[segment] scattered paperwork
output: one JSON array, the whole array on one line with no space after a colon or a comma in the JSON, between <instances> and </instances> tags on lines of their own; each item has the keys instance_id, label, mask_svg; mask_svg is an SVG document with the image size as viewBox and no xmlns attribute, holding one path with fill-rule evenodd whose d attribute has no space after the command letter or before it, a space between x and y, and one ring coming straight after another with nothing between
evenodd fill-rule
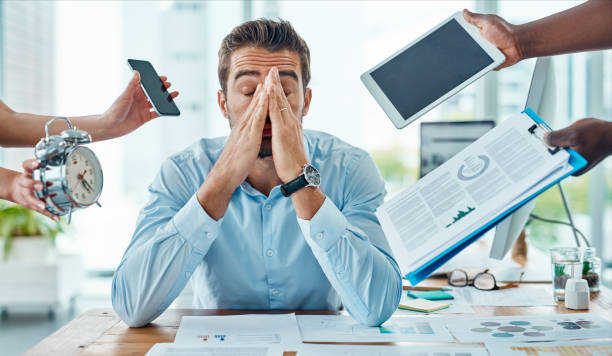
<instances>
[{"instance_id":1,"label":"scattered paperwork","mask_svg":"<svg viewBox=\"0 0 612 356\"><path fill-rule=\"evenodd\" d=\"M283 351L281 347L277 345L273 346L268 345L262 346L204 346L188 346L180 344L170 343L160 343L154 345L145 356L283 356Z\"/></svg>"},{"instance_id":2,"label":"scattered paperwork","mask_svg":"<svg viewBox=\"0 0 612 356\"><path fill-rule=\"evenodd\" d=\"M303 342L396 342L403 341L426 342L453 342L453 338L445 328L444 323L436 318L392 317L380 327L367 327L360 324L350 317L341 315L298 315L297 318Z\"/></svg>"},{"instance_id":3,"label":"scattered paperwork","mask_svg":"<svg viewBox=\"0 0 612 356\"><path fill-rule=\"evenodd\" d=\"M535 343L494 343L488 342L484 344L491 355L502 356L567 356L590 355L599 356L612 355L612 339L593 341L574 341Z\"/></svg>"},{"instance_id":4,"label":"scattered paperwork","mask_svg":"<svg viewBox=\"0 0 612 356\"><path fill-rule=\"evenodd\" d=\"M482 291L472 287L463 287L459 288L453 288L452 295L460 297L468 304L478 306L537 306L556 305L550 292L543 288L513 288L501 290Z\"/></svg>"},{"instance_id":5,"label":"scattered paperwork","mask_svg":"<svg viewBox=\"0 0 612 356\"><path fill-rule=\"evenodd\" d=\"M300 334L295 315L296 314L255 314L220 316L183 316L175 338L175 343L183 345L208 345L212 346L227 345L235 346L246 345L280 345L292 347L301 344ZM291 350L289 347L284 349Z\"/></svg>"},{"instance_id":6,"label":"scattered paperwork","mask_svg":"<svg viewBox=\"0 0 612 356\"><path fill-rule=\"evenodd\" d=\"M594 314L586 313L577 313L573 314L532 315L514 316L503 316L484 318L446 318L446 326L460 342L517 342L552 341L574 339L609 338L612 328L612 323Z\"/></svg>"},{"instance_id":7,"label":"scattered paperwork","mask_svg":"<svg viewBox=\"0 0 612 356\"><path fill-rule=\"evenodd\" d=\"M428 347L408 346L389 346L357 345L336 345L314 344L304 344L297 356L397 356L488 356L485 348L463 347L455 345L451 346L432 346Z\"/></svg>"},{"instance_id":8,"label":"scattered paperwork","mask_svg":"<svg viewBox=\"0 0 612 356\"><path fill-rule=\"evenodd\" d=\"M452 291L448 293L453 295L454 299L446 301L450 306L446 308L431 312L430 314L474 314L474 309L467 303L463 297L459 295ZM398 309L394 315L423 315L423 312L414 311L401 309ZM400 302L400 304L406 305L406 303L410 303L413 298L407 296L407 294L404 290Z\"/></svg>"}]
</instances>

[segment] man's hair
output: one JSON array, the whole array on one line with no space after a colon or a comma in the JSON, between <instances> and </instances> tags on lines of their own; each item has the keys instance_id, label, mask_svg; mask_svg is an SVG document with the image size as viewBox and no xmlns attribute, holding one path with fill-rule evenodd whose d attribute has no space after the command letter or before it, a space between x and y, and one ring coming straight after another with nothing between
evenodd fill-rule
<instances>
[{"instance_id":1,"label":"man's hair","mask_svg":"<svg viewBox=\"0 0 612 356\"><path fill-rule=\"evenodd\" d=\"M218 75L222 91L226 94L231 54L238 49L249 46L262 48L272 52L283 50L288 50L296 52L299 56L301 64L302 77L304 93L310 80L310 54L309 49L306 43L297 33L290 23L290 22L283 20L276 21L267 19L257 19L259 20L248 21L234 28L223 40L219 52Z\"/></svg>"}]
</instances>

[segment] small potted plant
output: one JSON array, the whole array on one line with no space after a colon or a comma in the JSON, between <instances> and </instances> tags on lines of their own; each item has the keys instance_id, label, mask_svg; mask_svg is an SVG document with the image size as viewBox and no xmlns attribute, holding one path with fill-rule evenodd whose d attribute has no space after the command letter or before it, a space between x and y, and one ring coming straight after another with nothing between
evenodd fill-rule
<instances>
[{"instance_id":1,"label":"small potted plant","mask_svg":"<svg viewBox=\"0 0 612 356\"><path fill-rule=\"evenodd\" d=\"M2 256L1 262L19 261L22 262L39 262L49 257L54 248L55 238L58 233L62 232L62 226L60 222L55 222L44 216L21 206L3 201L0 201L0 239L3 243Z\"/></svg>"}]
</instances>

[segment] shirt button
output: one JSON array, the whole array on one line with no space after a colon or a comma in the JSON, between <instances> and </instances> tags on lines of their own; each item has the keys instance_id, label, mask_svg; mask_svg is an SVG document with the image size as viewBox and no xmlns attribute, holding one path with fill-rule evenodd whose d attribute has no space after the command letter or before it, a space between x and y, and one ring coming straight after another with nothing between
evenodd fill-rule
<instances>
[{"instance_id":1,"label":"shirt button","mask_svg":"<svg viewBox=\"0 0 612 356\"><path fill-rule=\"evenodd\" d=\"M278 290L273 290L272 293L273 296L277 297L280 293Z\"/></svg>"},{"instance_id":2,"label":"shirt button","mask_svg":"<svg viewBox=\"0 0 612 356\"><path fill-rule=\"evenodd\" d=\"M214 236L215 235L211 232L207 232L205 236L207 237L205 238L212 239Z\"/></svg>"},{"instance_id":3,"label":"shirt button","mask_svg":"<svg viewBox=\"0 0 612 356\"><path fill-rule=\"evenodd\" d=\"M338 278L342 278L343 277L343 273L342 272L338 272L337 274Z\"/></svg>"},{"instance_id":4,"label":"shirt button","mask_svg":"<svg viewBox=\"0 0 612 356\"><path fill-rule=\"evenodd\" d=\"M321 240L322 238L323 240L323 233L320 232L315 235L317 239Z\"/></svg>"},{"instance_id":5,"label":"shirt button","mask_svg":"<svg viewBox=\"0 0 612 356\"><path fill-rule=\"evenodd\" d=\"M272 249L268 249L266 252L266 255L270 257L272 257L274 255L274 251Z\"/></svg>"},{"instance_id":6,"label":"shirt button","mask_svg":"<svg viewBox=\"0 0 612 356\"><path fill-rule=\"evenodd\" d=\"M192 275L191 274L190 272L186 272L185 274L186 278L188 278Z\"/></svg>"},{"instance_id":7,"label":"shirt button","mask_svg":"<svg viewBox=\"0 0 612 356\"><path fill-rule=\"evenodd\" d=\"M271 210L271 205L270 204L266 204L265 207L266 210Z\"/></svg>"}]
</instances>

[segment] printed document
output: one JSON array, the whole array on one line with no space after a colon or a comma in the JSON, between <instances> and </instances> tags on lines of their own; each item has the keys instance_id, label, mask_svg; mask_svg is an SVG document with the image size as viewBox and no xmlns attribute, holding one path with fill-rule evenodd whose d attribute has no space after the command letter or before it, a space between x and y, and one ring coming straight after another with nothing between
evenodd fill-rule
<instances>
[{"instance_id":1,"label":"printed document","mask_svg":"<svg viewBox=\"0 0 612 356\"><path fill-rule=\"evenodd\" d=\"M612 329L612 323L592 313L573 313L570 314L534 315L512 316L502 316L483 318L446 318L446 326L459 341L465 343L480 342L523 342L546 341L564 341L576 339L610 338L610 333Z\"/></svg>"},{"instance_id":2,"label":"printed document","mask_svg":"<svg viewBox=\"0 0 612 356\"><path fill-rule=\"evenodd\" d=\"M455 345L451 346L437 346L421 347L412 345L410 346L405 345L403 346L396 345L392 346L354 345L337 345L315 344L304 344L298 354L298 356L395 356L449 356L453 355L458 356L489 356L483 347L469 347Z\"/></svg>"},{"instance_id":3,"label":"printed document","mask_svg":"<svg viewBox=\"0 0 612 356\"><path fill-rule=\"evenodd\" d=\"M273 346L268 345L262 346L221 346L217 347L201 346L186 346L181 344L171 343L158 343L153 346L145 356L283 356L283 350L279 345Z\"/></svg>"},{"instance_id":4,"label":"printed document","mask_svg":"<svg viewBox=\"0 0 612 356\"><path fill-rule=\"evenodd\" d=\"M569 153L563 149L552 154L539 137L528 132L534 121L525 113L507 119L432 172L382 205L376 213L401 269L403 274L414 271L453 246L490 221L556 179L571 171L573 167L568 163Z\"/></svg>"},{"instance_id":5,"label":"printed document","mask_svg":"<svg viewBox=\"0 0 612 356\"><path fill-rule=\"evenodd\" d=\"M485 345L491 355L502 356L578 356L582 355L601 356L612 355L612 338L607 340L587 341L572 341L537 343L500 343L486 342Z\"/></svg>"},{"instance_id":6,"label":"printed document","mask_svg":"<svg viewBox=\"0 0 612 356\"><path fill-rule=\"evenodd\" d=\"M459 297L470 305L481 306L537 306L556 305L550 292L543 288L515 288L500 290L482 291L472 287L465 287L461 288L453 288L452 294Z\"/></svg>"},{"instance_id":7,"label":"printed document","mask_svg":"<svg viewBox=\"0 0 612 356\"><path fill-rule=\"evenodd\" d=\"M247 345L280 345L291 347L301 344L300 334L295 315L296 314L258 314L215 316L183 316L175 338L175 343L183 345L215 346L228 345L234 346Z\"/></svg>"},{"instance_id":8,"label":"printed document","mask_svg":"<svg viewBox=\"0 0 612 356\"><path fill-rule=\"evenodd\" d=\"M426 342L453 342L453 338L445 328L442 318L392 317L380 327L369 327L361 325L349 316L339 315L298 315L297 318L303 342L398 342L403 341Z\"/></svg>"}]
</instances>

